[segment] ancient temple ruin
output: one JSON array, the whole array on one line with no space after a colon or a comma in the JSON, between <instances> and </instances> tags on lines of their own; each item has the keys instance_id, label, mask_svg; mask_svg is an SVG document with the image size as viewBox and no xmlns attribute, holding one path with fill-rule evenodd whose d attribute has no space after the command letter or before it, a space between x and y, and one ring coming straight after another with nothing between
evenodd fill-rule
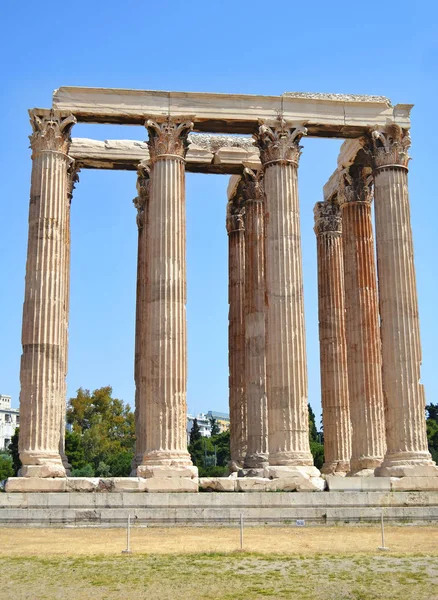
<instances>
[{"instance_id":1,"label":"ancient temple ruin","mask_svg":"<svg viewBox=\"0 0 438 600\"><path fill-rule=\"evenodd\" d=\"M197 491L199 481L186 446L186 397L187 379L185 171L230 174L226 220L229 243L229 373L232 469L244 480L266 481L266 490L323 490L326 484L323 474L363 477L411 478L411 489L423 489L424 482L438 474L427 448L424 389L420 381L421 348L407 181L411 104L392 105L386 97L291 93L276 96L257 96L62 87L54 92L52 109L31 109L32 169L21 362L20 439L21 477L9 479L7 491L62 491L93 488L70 477L64 449L68 339L70 247L70 205L80 169L123 169L137 171L137 208L138 248L135 359L136 450L131 478L117 482L117 488L141 491ZM324 189L324 200L314 208L318 264L319 322L325 458L322 474L314 467L309 445L307 376L298 184L299 162L303 136L345 138L336 169ZM149 141L98 141L70 137L76 122L137 125L146 127ZM371 208L373 198L375 209L374 235Z\"/></svg>"}]
</instances>

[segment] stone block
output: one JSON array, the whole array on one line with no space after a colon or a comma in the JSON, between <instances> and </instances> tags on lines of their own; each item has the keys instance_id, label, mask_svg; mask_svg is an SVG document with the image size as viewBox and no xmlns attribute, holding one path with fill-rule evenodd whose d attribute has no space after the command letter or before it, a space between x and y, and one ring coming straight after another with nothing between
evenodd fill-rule
<instances>
[{"instance_id":1,"label":"stone block","mask_svg":"<svg viewBox=\"0 0 438 600\"><path fill-rule=\"evenodd\" d=\"M158 466L140 465L137 470L138 476L146 479L155 477L162 478L186 478L197 479L198 475L198 471L197 467L191 466L166 466L168 465Z\"/></svg>"},{"instance_id":2,"label":"stone block","mask_svg":"<svg viewBox=\"0 0 438 600\"><path fill-rule=\"evenodd\" d=\"M173 478L169 477L152 477L145 480L145 492L198 492L198 480L196 479L180 477Z\"/></svg>"},{"instance_id":3,"label":"stone block","mask_svg":"<svg viewBox=\"0 0 438 600\"><path fill-rule=\"evenodd\" d=\"M390 478L391 491L438 491L438 477L412 477L396 478Z\"/></svg>"},{"instance_id":4,"label":"stone block","mask_svg":"<svg viewBox=\"0 0 438 600\"><path fill-rule=\"evenodd\" d=\"M320 471L316 467L312 466L269 466L264 468L264 477L271 479L283 478L287 478L299 476L303 476L307 478L314 477L320 477Z\"/></svg>"},{"instance_id":5,"label":"stone block","mask_svg":"<svg viewBox=\"0 0 438 600\"><path fill-rule=\"evenodd\" d=\"M272 481L267 478L255 477L251 478L237 478L236 483L236 491L241 492L268 491L275 491L276 487Z\"/></svg>"},{"instance_id":6,"label":"stone block","mask_svg":"<svg viewBox=\"0 0 438 600\"><path fill-rule=\"evenodd\" d=\"M67 491L67 478L57 478L17 477L15 478L8 478L6 485L6 492L63 492Z\"/></svg>"},{"instance_id":7,"label":"stone block","mask_svg":"<svg viewBox=\"0 0 438 600\"><path fill-rule=\"evenodd\" d=\"M128 477L124 478L113 478L113 490L116 492L142 492L146 491L146 480L142 478L136 477Z\"/></svg>"},{"instance_id":8,"label":"stone block","mask_svg":"<svg viewBox=\"0 0 438 600\"><path fill-rule=\"evenodd\" d=\"M326 479L329 491L337 491L350 492L379 491L386 492L391 490L390 479L388 478L372 477L344 477L336 475L327 475Z\"/></svg>"},{"instance_id":9,"label":"stone block","mask_svg":"<svg viewBox=\"0 0 438 600\"><path fill-rule=\"evenodd\" d=\"M199 478L199 488L206 491L217 492L234 492L236 489L236 478L224 478L219 477L215 478Z\"/></svg>"},{"instance_id":10,"label":"stone block","mask_svg":"<svg viewBox=\"0 0 438 600\"><path fill-rule=\"evenodd\" d=\"M67 482L66 491L79 492L92 492L99 491L99 478L72 477L68 477Z\"/></svg>"}]
</instances>

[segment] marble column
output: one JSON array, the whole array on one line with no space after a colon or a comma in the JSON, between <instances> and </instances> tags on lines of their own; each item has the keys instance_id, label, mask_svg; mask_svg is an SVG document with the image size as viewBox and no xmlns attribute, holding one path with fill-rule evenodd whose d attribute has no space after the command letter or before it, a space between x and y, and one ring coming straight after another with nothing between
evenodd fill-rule
<instances>
[{"instance_id":1,"label":"marble column","mask_svg":"<svg viewBox=\"0 0 438 600\"><path fill-rule=\"evenodd\" d=\"M342 209L345 286L346 328L350 413L352 432L352 450L349 475L364 476L373 475L375 469L382 461L385 449L385 440L384 427L385 420L382 384L382 369L376 273L371 212L372 190L368 171L361 166L354 165L341 174L341 184L338 198Z\"/></svg>"},{"instance_id":2,"label":"marble column","mask_svg":"<svg viewBox=\"0 0 438 600\"><path fill-rule=\"evenodd\" d=\"M147 241L145 252L145 269L146 275L142 316L145 320L145 338L141 348L144 380L146 435L146 448L141 465L137 469L138 475L144 477L177 476L193 478L197 476L197 469L193 467L187 448L186 424L187 418L186 394L187 390L186 288L186 218L185 195L185 157L188 146L187 136L193 126L192 122L170 117L158 121L147 121L146 125L149 133L150 169L150 187L145 234Z\"/></svg>"},{"instance_id":3,"label":"marble column","mask_svg":"<svg viewBox=\"0 0 438 600\"><path fill-rule=\"evenodd\" d=\"M65 116L56 111L52 111L39 114L32 110L30 114L33 133L30 137L33 163L32 170L29 217L28 251L27 255L22 337L23 352L21 360L20 425L19 451L22 464L21 475L27 477L65 477L66 473L60 454L60 432L65 401L65 383L67 348L68 279L66 275L69 256L68 212L69 206L69 193L68 172L71 162L68 153L71 140L69 131L76 121L72 115Z\"/></svg>"},{"instance_id":4,"label":"marble column","mask_svg":"<svg viewBox=\"0 0 438 600\"><path fill-rule=\"evenodd\" d=\"M421 351L418 306L407 178L410 140L408 133L395 124L390 124L383 130L372 131L372 147L374 167L375 218L383 363L383 386L386 402L386 438L387 450L382 464L376 471L377 476L438 476L438 470L429 453L426 433L424 388L420 381Z\"/></svg>"},{"instance_id":5,"label":"marble column","mask_svg":"<svg viewBox=\"0 0 438 600\"><path fill-rule=\"evenodd\" d=\"M142 162L137 168L137 196L133 201L134 205L137 210L138 244L137 255L136 315L135 338L135 358L134 369L135 391L135 427L136 439L135 452L132 463L132 476L136 475L138 467L141 463L147 446L146 441L146 405L145 366L144 361L145 357L146 321L143 312L145 306L146 278L147 238L146 234L147 224L147 216L150 182L150 170L148 165Z\"/></svg>"},{"instance_id":6,"label":"marble column","mask_svg":"<svg viewBox=\"0 0 438 600\"><path fill-rule=\"evenodd\" d=\"M243 466L248 469L260 469L268 465L268 423L266 381L265 287L264 248L264 194L261 175L245 167L241 181L245 210L244 218L245 224L245 308L244 312L245 350L245 378L244 387L246 394L247 428L247 450Z\"/></svg>"},{"instance_id":7,"label":"marble column","mask_svg":"<svg viewBox=\"0 0 438 600\"><path fill-rule=\"evenodd\" d=\"M319 329L322 411L324 434L324 449L325 461L321 471L326 474L349 472L351 452L351 432L348 387L347 356L345 324L344 273L342 241L342 228L341 209L337 203L329 202L317 202L314 209L315 221L315 231L317 242Z\"/></svg>"},{"instance_id":8,"label":"marble column","mask_svg":"<svg viewBox=\"0 0 438 600\"><path fill-rule=\"evenodd\" d=\"M65 337L63 343L65 350L65 369L63 382L61 422L60 425L60 445L59 447L61 459L67 475L70 475L71 466L68 461L65 450L66 411L67 407L66 403L67 389L66 380L68 368L68 330L69 318L70 296L70 263L71 249L70 226L71 200L72 201L75 184L79 182L79 174L80 168L78 163L71 158L67 176L68 193L67 191L68 201L65 207L65 225L66 255L64 263L65 293L64 327L63 332Z\"/></svg>"},{"instance_id":9,"label":"marble column","mask_svg":"<svg viewBox=\"0 0 438 600\"><path fill-rule=\"evenodd\" d=\"M236 471L243 467L247 446L247 422L245 384L245 318L244 314L245 302L245 242L243 198L238 194L228 201L226 224L228 235L229 305L229 326L228 330L229 342L229 399L230 421L230 471Z\"/></svg>"},{"instance_id":10,"label":"marble column","mask_svg":"<svg viewBox=\"0 0 438 600\"><path fill-rule=\"evenodd\" d=\"M302 126L287 123L281 118L275 122L261 125L255 138L260 150L260 156L264 174L265 204L266 306L267 327L266 346L267 391L268 398L269 465L302 468L301 472L305 473L306 469L316 475L320 472L314 468L309 442L307 368L306 357L303 287L300 224L297 177L298 164L301 151L300 140L307 130Z\"/></svg>"}]
</instances>

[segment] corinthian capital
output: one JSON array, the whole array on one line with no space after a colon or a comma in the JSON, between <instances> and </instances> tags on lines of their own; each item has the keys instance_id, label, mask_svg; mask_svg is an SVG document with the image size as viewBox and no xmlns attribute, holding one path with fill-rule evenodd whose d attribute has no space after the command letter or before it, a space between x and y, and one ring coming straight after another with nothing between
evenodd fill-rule
<instances>
[{"instance_id":1,"label":"corinthian capital","mask_svg":"<svg viewBox=\"0 0 438 600\"><path fill-rule=\"evenodd\" d=\"M73 192L77 183L79 182L79 177L80 167L77 161L71 158L67 170L67 187L68 185L67 192L70 203L73 197Z\"/></svg>"},{"instance_id":2,"label":"corinthian capital","mask_svg":"<svg viewBox=\"0 0 438 600\"><path fill-rule=\"evenodd\" d=\"M150 183L150 171L149 166L142 161L137 168L137 184L136 184L138 196L132 201L137 210L137 223L139 230L144 226L145 208L149 199Z\"/></svg>"},{"instance_id":3,"label":"corinthian capital","mask_svg":"<svg viewBox=\"0 0 438 600\"><path fill-rule=\"evenodd\" d=\"M302 147L299 143L302 137L307 134L307 129L301 124L288 123L283 118L279 118L272 124L260 123L258 134L253 135L260 150L260 157L263 167L273 163L284 162L292 163L298 165Z\"/></svg>"},{"instance_id":4,"label":"corinthian capital","mask_svg":"<svg viewBox=\"0 0 438 600\"><path fill-rule=\"evenodd\" d=\"M240 184L242 196L245 202L251 200L262 201L264 197L263 180L263 174L262 170L256 171L246 167L244 168L242 178Z\"/></svg>"},{"instance_id":5,"label":"corinthian capital","mask_svg":"<svg viewBox=\"0 0 438 600\"><path fill-rule=\"evenodd\" d=\"M406 168L410 159L408 152L411 142L410 136L408 130L404 130L398 125L394 123L390 123L383 129L375 129L371 131L372 153L375 168L378 169L383 167L394 166L402 167Z\"/></svg>"},{"instance_id":6,"label":"corinthian capital","mask_svg":"<svg viewBox=\"0 0 438 600\"><path fill-rule=\"evenodd\" d=\"M160 120L147 120L146 125L149 135L148 145L152 162L161 156L170 155L185 158L186 153L189 145L188 136L189 132L193 129L193 122L189 120L184 120L178 117L167 117Z\"/></svg>"},{"instance_id":7,"label":"corinthian capital","mask_svg":"<svg viewBox=\"0 0 438 600\"><path fill-rule=\"evenodd\" d=\"M349 203L362 203L371 204L373 195L372 190L372 177L370 168L356 165L352 165L352 166L340 172L338 195L338 203L342 206Z\"/></svg>"},{"instance_id":8,"label":"corinthian capital","mask_svg":"<svg viewBox=\"0 0 438 600\"><path fill-rule=\"evenodd\" d=\"M245 210L242 197L237 195L229 201L227 205L226 226L228 234L237 231L244 231L244 220Z\"/></svg>"},{"instance_id":9,"label":"corinthian capital","mask_svg":"<svg viewBox=\"0 0 438 600\"><path fill-rule=\"evenodd\" d=\"M56 110L51 110L49 114L45 116L36 114L38 113L34 110L29 111L31 125L34 132L29 137L33 153L45 151L55 151L67 154L71 143L71 138L70 134L73 125L77 122L75 118L72 114L64 117Z\"/></svg>"},{"instance_id":10,"label":"corinthian capital","mask_svg":"<svg viewBox=\"0 0 438 600\"><path fill-rule=\"evenodd\" d=\"M323 202L316 202L314 209L314 215L315 223L314 230L317 235L334 235L339 236L342 232L342 220L340 206L336 203L325 201Z\"/></svg>"}]
</instances>

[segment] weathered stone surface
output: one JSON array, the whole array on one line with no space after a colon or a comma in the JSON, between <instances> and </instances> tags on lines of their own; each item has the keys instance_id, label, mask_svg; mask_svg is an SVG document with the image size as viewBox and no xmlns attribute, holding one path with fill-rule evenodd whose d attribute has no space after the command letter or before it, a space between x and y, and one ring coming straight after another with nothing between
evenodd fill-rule
<instances>
[{"instance_id":1,"label":"weathered stone surface","mask_svg":"<svg viewBox=\"0 0 438 600\"><path fill-rule=\"evenodd\" d=\"M236 491L236 478L228 478L224 477L210 478L205 477L199 479L199 486L200 490L208 491L213 492L232 492Z\"/></svg>"},{"instance_id":2,"label":"weathered stone surface","mask_svg":"<svg viewBox=\"0 0 438 600\"><path fill-rule=\"evenodd\" d=\"M340 207L337 203L320 202L315 205L315 230L317 241L318 285L319 334L320 346L320 361L322 412L324 431L324 451L325 461L321 471L325 473L348 472L350 467L351 447L351 431L348 388L347 353L345 328L344 273L342 245L342 224Z\"/></svg>"},{"instance_id":3,"label":"weathered stone surface","mask_svg":"<svg viewBox=\"0 0 438 600\"><path fill-rule=\"evenodd\" d=\"M427 476L406 476L399 478L391 477L390 480L391 490L399 492L402 491L438 491L438 476ZM382 479L381 476L375 479ZM417 469L421 472L421 467Z\"/></svg>"},{"instance_id":4,"label":"weathered stone surface","mask_svg":"<svg viewBox=\"0 0 438 600\"><path fill-rule=\"evenodd\" d=\"M21 475L29 477L65 477L66 473L60 454L60 430L64 420L65 400L65 379L67 368L67 353L68 299L69 225L70 190L68 173L72 162L68 155L71 127L76 122L74 117L62 115L53 111L43 117L30 111L33 133L30 137L33 159L29 214L28 251L26 269L25 295L23 312L20 407L20 432L19 447L22 464Z\"/></svg>"},{"instance_id":5,"label":"weathered stone surface","mask_svg":"<svg viewBox=\"0 0 438 600\"><path fill-rule=\"evenodd\" d=\"M410 144L409 134L403 131L399 125L389 124L385 129L373 132L374 182L376 239L379 280L379 298L383 362L383 385L386 402L386 436L387 450L382 466L375 471L377 476L438 476L438 468L432 460L428 448L424 414L425 396L420 373L421 351L416 283L407 179L408 151Z\"/></svg>"},{"instance_id":6,"label":"weathered stone surface","mask_svg":"<svg viewBox=\"0 0 438 600\"><path fill-rule=\"evenodd\" d=\"M8 479L6 485L6 492L63 492L67 491L67 479L59 477L55 478L47 477L39 477L34 476L30 477L16 477Z\"/></svg>"},{"instance_id":7,"label":"weathered stone surface","mask_svg":"<svg viewBox=\"0 0 438 600\"><path fill-rule=\"evenodd\" d=\"M318 136L358 137L364 134L370 125L385 125L388 119L394 119L403 127L410 128L409 114L412 105L397 105L393 107L386 98L364 96L287 93L280 96L175 92L71 87L62 87L54 92L53 107L74 113L79 121L142 124L146 118L153 118L167 114L178 115L194 120L195 130L222 133L253 133L260 120L271 119L281 108L284 119L293 122L305 122L310 134Z\"/></svg>"},{"instance_id":8,"label":"weathered stone surface","mask_svg":"<svg viewBox=\"0 0 438 600\"><path fill-rule=\"evenodd\" d=\"M188 144L187 137L193 123L176 118L163 118L155 121L148 121L149 149L152 162L150 169L150 189L145 234L146 243L145 260L146 284L142 300L143 306L138 309L145 321L144 329L145 335L140 352L146 368L140 372L144 380L144 392L146 435L146 447L142 463L137 470L138 476L143 476L151 466L182 467L193 466L187 448L186 428L187 408L186 404L187 376L186 289L186 257L185 156ZM184 487L180 477L175 479L175 485ZM159 484L147 483L151 490ZM173 240L172 243L163 244L163 239Z\"/></svg>"},{"instance_id":9,"label":"weathered stone surface","mask_svg":"<svg viewBox=\"0 0 438 600\"><path fill-rule=\"evenodd\" d=\"M229 304L228 329L229 351L228 357L229 367L229 397L230 419L230 451L231 457L230 466L231 470L236 471L242 467L247 447L247 412L245 382L245 245L244 222L244 207L240 197L235 196L229 200L227 205L226 226L228 234L228 270L229 276L228 299Z\"/></svg>"},{"instance_id":10,"label":"weathered stone surface","mask_svg":"<svg viewBox=\"0 0 438 600\"><path fill-rule=\"evenodd\" d=\"M157 465L143 464L140 469L141 477L148 479L152 477L164 478L167 477L182 478L180 477L186 478L197 479L198 475L198 468L191 465L184 465L178 466L178 464L172 465Z\"/></svg>"},{"instance_id":11,"label":"weathered stone surface","mask_svg":"<svg viewBox=\"0 0 438 600\"><path fill-rule=\"evenodd\" d=\"M260 152L264 170L265 208L266 302L266 360L268 408L269 463L273 465L313 465L313 460L309 446L307 396L307 379L301 245L297 175L297 169L301 148L299 143L306 130L302 125L295 125L280 119L273 124L260 126L256 139Z\"/></svg>"},{"instance_id":12,"label":"weathered stone surface","mask_svg":"<svg viewBox=\"0 0 438 600\"><path fill-rule=\"evenodd\" d=\"M198 493L198 479L193 479L181 477L176 478L174 477L153 477L145 480L145 492L176 492L180 493L185 492L189 492Z\"/></svg>"},{"instance_id":13,"label":"weathered stone surface","mask_svg":"<svg viewBox=\"0 0 438 600\"><path fill-rule=\"evenodd\" d=\"M236 481L236 491L241 492L267 491L275 491L276 486L274 485L272 481L266 478L256 477L250 478L238 478Z\"/></svg>"},{"instance_id":14,"label":"weathered stone surface","mask_svg":"<svg viewBox=\"0 0 438 600\"><path fill-rule=\"evenodd\" d=\"M350 464L350 475L369 475L381 463L385 449L383 388L382 390L382 367L376 271L375 264L371 212L371 184L368 171L358 164L343 173L338 198L342 209L345 288L346 328L350 413L352 431L352 454Z\"/></svg>"},{"instance_id":15,"label":"weathered stone surface","mask_svg":"<svg viewBox=\"0 0 438 600\"><path fill-rule=\"evenodd\" d=\"M99 485L100 481L100 478L69 477L66 481L66 491L71 492L93 492L100 491Z\"/></svg>"},{"instance_id":16,"label":"weathered stone surface","mask_svg":"<svg viewBox=\"0 0 438 600\"><path fill-rule=\"evenodd\" d=\"M245 469L258 470L268 464L268 422L266 380L266 350L265 307L264 199L262 178L259 174L245 167L241 183L241 192L244 200L245 238L245 386L247 413L247 448L244 464Z\"/></svg>"},{"instance_id":17,"label":"weathered stone surface","mask_svg":"<svg viewBox=\"0 0 438 600\"><path fill-rule=\"evenodd\" d=\"M331 491L357 492L374 491L391 491L391 483L389 478L377 478L372 476L368 477L342 477L335 475L327 475L326 479L328 488Z\"/></svg>"}]
</instances>

